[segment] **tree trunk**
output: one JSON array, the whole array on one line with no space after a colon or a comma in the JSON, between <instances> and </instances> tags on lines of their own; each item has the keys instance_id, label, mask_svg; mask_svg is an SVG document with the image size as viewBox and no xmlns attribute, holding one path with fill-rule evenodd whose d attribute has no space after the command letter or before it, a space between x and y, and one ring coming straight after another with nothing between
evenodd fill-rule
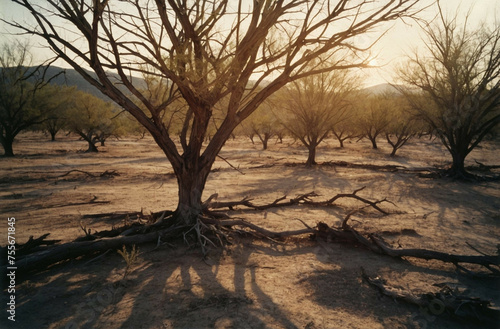
<instances>
[{"instance_id":1,"label":"tree trunk","mask_svg":"<svg viewBox=\"0 0 500 329\"><path fill-rule=\"evenodd\" d=\"M202 211L202 195L211 166L208 166L204 168L199 168L196 166L184 166L181 170L180 168L181 173L177 174L178 190L178 205L175 212L177 220L182 224L191 226L195 224L198 217Z\"/></svg>"},{"instance_id":2,"label":"tree trunk","mask_svg":"<svg viewBox=\"0 0 500 329\"><path fill-rule=\"evenodd\" d=\"M452 154L453 162L451 167L449 170L449 174L454 177L461 178L468 178L473 176L465 170L465 161L466 155L463 154L463 152L457 151L452 151L451 154Z\"/></svg>"},{"instance_id":3,"label":"tree trunk","mask_svg":"<svg viewBox=\"0 0 500 329\"><path fill-rule=\"evenodd\" d=\"M56 140L55 137L57 133L57 131L49 131L49 132L51 136L51 141L55 141Z\"/></svg>"},{"instance_id":4,"label":"tree trunk","mask_svg":"<svg viewBox=\"0 0 500 329\"><path fill-rule=\"evenodd\" d=\"M316 146L309 146L308 151L309 149L308 158L306 162L306 166L309 167L317 164L315 160L316 152Z\"/></svg>"},{"instance_id":5,"label":"tree trunk","mask_svg":"<svg viewBox=\"0 0 500 329\"><path fill-rule=\"evenodd\" d=\"M7 157L12 157L14 156L13 147L14 137L8 137L10 136L5 137L1 136L0 141L4 149L4 156Z\"/></svg>"},{"instance_id":6,"label":"tree trunk","mask_svg":"<svg viewBox=\"0 0 500 329\"><path fill-rule=\"evenodd\" d=\"M263 146L263 150L267 150L268 146L268 142L271 136L270 134L266 133L264 133L262 137L261 134L258 134L258 136L261 141Z\"/></svg>"},{"instance_id":7,"label":"tree trunk","mask_svg":"<svg viewBox=\"0 0 500 329\"><path fill-rule=\"evenodd\" d=\"M86 152L98 152L98 150L95 144L91 141L87 141L89 146L88 145L88 150L87 148Z\"/></svg>"},{"instance_id":8,"label":"tree trunk","mask_svg":"<svg viewBox=\"0 0 500 329\"><path fill-rule=\"evenodd\" d=\"M372 144L372 148L374 149L378 149L378 146L376 141L376 137L369 137L370 140Z\"/></svg>"}]
</instances>

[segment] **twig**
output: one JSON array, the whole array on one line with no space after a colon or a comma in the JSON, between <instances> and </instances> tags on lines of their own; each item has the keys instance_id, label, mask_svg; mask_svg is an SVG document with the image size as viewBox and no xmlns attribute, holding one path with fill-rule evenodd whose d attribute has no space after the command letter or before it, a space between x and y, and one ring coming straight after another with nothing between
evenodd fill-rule
<instances>
[{"instance_id":1,"label":"twig","mask_svg":"<svg viewBox=\"0 0 500 329\"><path fill-rule=\"evenodd\" d=\"M233 165L226 159L223 157L219 155L216 156L218 157L224 161L231 167L235 170L242 174L243 175L245 175L245 173L241 171L241 170L237 168Z\"/></svg>"}]
</instances>

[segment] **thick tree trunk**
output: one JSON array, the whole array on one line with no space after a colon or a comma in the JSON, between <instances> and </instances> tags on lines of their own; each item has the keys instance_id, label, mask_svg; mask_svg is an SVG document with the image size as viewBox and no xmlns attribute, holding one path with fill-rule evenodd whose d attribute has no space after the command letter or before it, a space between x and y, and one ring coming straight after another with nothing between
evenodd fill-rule
<instances>
[{"instance_id":1,"label":"thick tree trunk","mask_svg":"<svg viewBox=\"0 0 500 329\"><path fill-rule=\"evenodd\" d=\"M57 131L49 131L49 132L51 136L51 141L55 141L56 140L55 137L57 133Z\"/></svg>"},{"instance_id":2,"label":"thick tree trunk","mask_svg":"<svg viewBox=\"0 0 500 329\"><path fill-rule=\"evenodd\" d=\"M308 151L309 149L308 158L305 165L309 167L317 164L315 160L316 152L316 146L309 146Z\"/></svg>"},{"instance_id":3,"label":"thick tree trunk","mask_svg":"<svg viewBox=\"0 0 500 329\"><path fill-rule=\"evenodd\" d=\"M194 167L182 168L177 176L178 186L178 205L175 212L176 218L181 224L188 225L194 225L202 211L202 195L208 175L210 171L210 166L203 168Z\"/></svg>"},{"instance_id":4,"label":"thick tree trunk","mask_svg":"<svg viewBox=\"0 0 500 329\"><path fill-rule=\"evenodd\" d=\"M13 147L13 139L6 138L2 138L2 139L1 143L4 149L4 156L8 157L12 157L14 156Z\"/></svg>"},{"instance_id":5,"label":"thick tree trunk","mask_svg":"<svg viewBox=\"0 0 500 329\"><path fill-rule=\"evenodd\" d=\"M90 142L92 141L87 141L89 146L88 145L88 150L87 148L86 152L98 152L98 150L95 144L96 143Z\"/></svg>"},{"instance_id":6,"label":"thick tree trunk","mask_svg":"<svg viewBox=\"0 0 500 329\"><path fill-rule=\"evenodd\" d=\"M372 148L374 149L378 149L378 146L376 141L376 137L369 137L370 140L372 144Z\"/></svg>"},{"instance_id":7,"label":"thick tree trunk","mask_svg":"<svg viewBox=\"0 0 500 329\"><path fill-rule=\"evenodd\" d=\"M464 155L464 152L456 151L452 151L451 154L452 154L452 158L453 160L452 165L449 171L450 176L461 178L467 178L473 176L465 170L465 161L466 155Z\"/></svg>"}]
</instances>

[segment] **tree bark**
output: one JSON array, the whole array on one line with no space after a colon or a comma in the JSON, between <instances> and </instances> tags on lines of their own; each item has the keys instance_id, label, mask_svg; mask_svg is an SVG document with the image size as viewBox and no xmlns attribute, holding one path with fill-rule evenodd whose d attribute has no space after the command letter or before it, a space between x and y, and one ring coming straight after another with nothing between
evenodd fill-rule
<instances>
[{"instance_id":1,"label":"tree bark","mask_svg":"<svg viewBox=\"0 0 500 329\"><path fill-rule=\"evenodd\" d=\"M188 226L196 224L198 217L202 212L202 201L201 199L207 178L210 171L211 165L208 165L202 168L198 168L196 165L192 166L183 167L180 171L182 172L177 175L178 189L178 205L174 216L179 223Z\"/></svg>"},{"instance_id":2,"label":"tree bark","mask_svg":"<svg viewBox=\"0 0 500 329\"><path fill-rule=\"evenodd\" d=\"M451 153L453 161L452 164L451 168L449 170L449 175L453 177L462 178L468 178L473 176L465 170L465 161L466 155L464 155L462 151L461 153L459 150L452 150Z\"/></svg>"},{"instance_id":3,"label":"tree bark","mask_svg":"<svg viewBox=\"0 0 500 329\"><path fill-rule=\"evenodd\" d=\"M6 138L2 138L2 139L1 143L4 149L4 156L7 157L12 157L14 156L13 147L13 139Z\"/></svg>"},{"instance_id":4,"label":"tree bark","mask_svg":"<svg viewBox=\"0 0 500 329\"><path fill-rule=\"evenodd\" d=\"M93 142L89 141L87 141L88 143L88 150L87 148L86 152L98 152L98 150L96 146Z\"/></svg>"},{"instance_id":5,"label":"tree bark","mask_svg":"<svg viewBox=\"0 0 500 329\"><path fill-rule=\"evenodd\" d=\"M316 146L312 146L312 145L308 147L308 158L306 162L306 166L309 167L310 167L317 164L315 160L316 154Z\"/></svg>"}]
</instances>

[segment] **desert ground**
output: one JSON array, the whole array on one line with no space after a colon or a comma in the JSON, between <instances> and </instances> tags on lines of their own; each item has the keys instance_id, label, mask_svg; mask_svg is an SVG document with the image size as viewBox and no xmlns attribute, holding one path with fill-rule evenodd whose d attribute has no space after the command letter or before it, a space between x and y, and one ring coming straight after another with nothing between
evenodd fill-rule
<instances>
[{"instance_id":1,"label":"desert ground","mask_svg":"<svg viewBox=\"0 0 500 329\"><path fill-rule=\"evenodd\" d=\"M361 267L370 275L382 277L390 285L415 294L440 291L438 285L445 285L463 294L488 300L500 306L499 279L473 277L457 271L452 264L411 258L399 259L379 255L354 245L312 240L306 236L277 241L235 235L227 248L212 249L205 260L199 247L186 245L181 240L162 245L138 245L139 257L125 277L126 262L114 249L98 259L94 255L56 265L42 272L28 274L16 273L16 323L8 322L5 310L0 320L0 328L318 328L482 328L481 324L458 320L447 314L431 314L426 310L384 296L361 279ZM291 197L313 191L325 198L365 187L358 195L371 200L389 199L380 205L389 215L384 215L369 208L352 216L351 225L361 233L378 233L395 247L422 248L457 254L478 255L478 251L494 255L500 242L500 181L467 182L418 176L417 169L445 167L450 159L444 147L427 139L414 140L400 150L395 158L389 158L390 148L381 138L378 150L372 149L367 141L348 142L342 150L332 138L322 145L317 152L318 167L306 168L302 164L307 158L307 150L289 138L281 144L273 141L265 152L259 144L252 145L248 138L239 137L228 141L221 154L236 170L220 158L213 167L203 197L217 193L219 201L239 200L248 195L257 203L268 203L284 195ZM27 133L19 136L14 146L15 158L0 158L0 207L2 215L0 245L7 244L7 217L16 217L16 241L20 243L49 232L51 238L69 242L85 234L80 226L97 232L122 223L88 215L115 212L142 211L146 213L175 208L177 196L176 181L169 163L151 138L110 140L95 154L83 153L87 145L73 136L61 136L53 143L41 134ZM274 231L298 229L321 222L338 226L347 213L364 205L347 198L334 207L291 206L260 211L237 209L227 213ZM468 165L476 165L475 160L486 165L499 165L499 142L486 142L468 157ZM360 164L397 165L410 170L391 171L327 165L328 160ZM107 170L114 170L119 176L98 176ZM1 302L5 306L6 294L4 289Z\"/></svg>"}]
</instances>

